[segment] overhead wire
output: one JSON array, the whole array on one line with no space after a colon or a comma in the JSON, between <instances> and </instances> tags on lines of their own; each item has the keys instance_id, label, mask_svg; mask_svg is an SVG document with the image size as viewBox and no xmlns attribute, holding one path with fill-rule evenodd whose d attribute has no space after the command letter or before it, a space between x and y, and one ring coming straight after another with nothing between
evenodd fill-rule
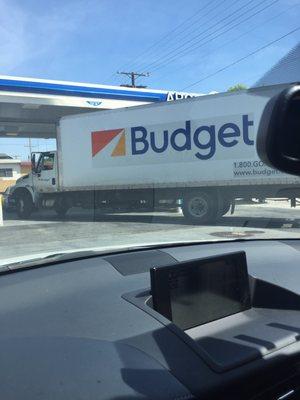
<instances>
[{"instance_id":1,"label":"overhead wire","mask_svg":"<svg viewBox=\"0 0 300 400\"><path fill-rule=\"evenodd\" d=\"M138 59L144 55L150 50L155 47L164 40L168 37L172 35L172 39L173 39L181 33L181 30L178 34L173 35L177 30L191 20L206 8L211 5L215 3L217 1L219 3L217 7L223 3L223 1L216 0L211 0L213 1L208 1L207 4L199 9L193 14L169 31L162 37L157 41L150 46L138 56L137 55L137 59ZM109 77L104 80L105 83L114 77L116 77L117 73L113 72ZM117 68L120 69L126 69L128 65L128 63L127 63L121 68ZM206 14L204 15L207 15L212 11L216 8L214 8L211 10ZM131 62L130 64L130 68L134 67L133 66ZM193 23L193 24L197 22L199 19Z\"/></svg>"},{"instance_id":2,"label":"overhead wire","mask_svg":"<svg viewBox=\"0 0 300 400\"><path fill-rule=\"evenodd\" d=\"M227 33L231 31L245 22L251 19L264 11L272 6L280 0L274 0L262 8L247 16L241 20L228 27L227 26L239 19L241 16L232 21L224 26L223 25L223 29L227 28L215 35L216 32L211 33L205 37L198 41L192 44L181 51L157 64L152 70L152 73L163 67L169 64L178 58L190 53L190 52L200 48L208 44ZM247 12L251 11L256 7L252 7L249 11L248 9ZM205 42L202 40L208 38ZM258 4L260 5L263 3L261 2ZM214 36L209 38L208 37L214 35Z\"/></svg>"},{"instance_id":3,"label":"overhead wire","mask_svg":"<svg viewBox=\"0 0 300 400\"><path fill-rule=\"evenodd\" d=\"M181 30L176 34L171 36L171 42L175 40L177 37L181 35L181 33L188 33L184 37L191 34L186 32L188 30L198 23L204 18L216 10L225 3L222 0L217 2L219 3L211 9L209 9L207 13L201 14L199 18L198 18L182 30ZM148 54L147 54L147 52L142 53L142 57L143 56L147 55L147 57L152 57L156 55L157 52L158 56L163 50L166 46L170 46L170 41L165 41L161 47L153 53L153 51ZM185 23L180 24L180 26L184 26L189 20L193 18L200 13L203 9L199 9L192 17L190 17L183 22ZM143 61L138 63L135 67L136 68L141 68L141 66L146 63ZM233 2L231 2L230 7L234 5L236 3L240 1L241 0L236 0ZM140 58L141 58L141 54L137 59L133 61L133 65L131 62L130 66L135 65L134 63ZM159 42L163 41L163 38L165 38L170 35L169 34L164 36ZM210 5L214 4L216 0L215 0L208 4ZM204 21L204 22L201 26L205 25L208 21ZM176 45L178 42L177 40L174 44ZM198 30L198 29L191 31L193 32ZM158 41L157 44L159 44Z\"/></svg>"},{"instance_id":4,"label":"overhead wire","mask_svg":"<svg viewBox=\"0 0 300 400\"><path fill-rule=\"evenodd\" d=\"M216 48L212 51L208 53L205 54L206 57L213 54L221 48L223 49L226 46L233 43L234 42L247 35L257 29L256 25L250 29L235 37L227 41L222 43ZM296 3L290 7L275 15L274 15L270 18L263 21L264 25L278 18L283 14L287 12L296 7L300 7L300 3ZM183 68L179 67L172 71L173 73Z\"/></svg>"},{"instance_id":5,"label":"overhead wire","mask_svg":"<svg viewBox=\"0 0 300 400\"><path fill-rule=\"evenodd\" d=\"M215 33L214 28L221 24L225 21L229 19L243 9L256 0L248 1L240 7L235 10L228 15L209 25L206 29L202 30L197 34L191 37L189 35L185 35L182 39L188 38L188 40L182 40L177 43L177 47L170 49L170 51L166 53L161 57L145 65L144 69L149 69L158 64L161 60L168 59L173 53L177 54L179 50L208 32L211 31L208 35L204 36L204 39ZM259 4L254 6L254 8L258 7L262 3L266 2L268 0L261 0ZM238 0L230 4L233 5L241 2ZM251 8L244 13L246 13L252 10ZM240 18L243 14L239 16L236 18ZM229 22L230 23L234 22L234 20ZM217 29L218 30L222 29L222 27ZM226 26L228 24L228 23L224 25Z\"/></svg>"},{"instance_id":6,"label":"overhead wire","mask_svg":"<svg viewBox=\"0 0 300 400\"><path fill-rule=\"evenodd\" d=\"M223 67L219 69L214 72L209 74L198 80L184 87L182 90L185 90L198 84L214 76L243 61L262 51L290 35L300 30L300 26L296 28L283 35L276 39L255 50Z\"/></svg>"},{"instance_id":7,"label":"overhead wire","mask_svg":"<svg viewBox=\"0 0 300 400\"><path fill-rule=\"evenodd\" d=\"M135 60L130 65L132 66L139 59L143 56L150 52L151 55L151 50L156 47L163 41L165 45L170 43L164 40L170 37L172 41L173 40L179 35L183 32L184 32L200 20L198 18L187 27L189 28L185 28L174 34L177 30L184 26L190 21L193 19L209 6L210 6L216 2L220 3L219 4L211 10L209 10L206 14L202 15L202 13L200 19L207 15L212 11L217 8L218 8L218 6L223 4L223 1L218 0L214 0L212 1L208 1L208 3L203 7L199 9L193 14L187 18L179 24L173 29L163 36L137 56Z\"/></svg>"}]
</instances>

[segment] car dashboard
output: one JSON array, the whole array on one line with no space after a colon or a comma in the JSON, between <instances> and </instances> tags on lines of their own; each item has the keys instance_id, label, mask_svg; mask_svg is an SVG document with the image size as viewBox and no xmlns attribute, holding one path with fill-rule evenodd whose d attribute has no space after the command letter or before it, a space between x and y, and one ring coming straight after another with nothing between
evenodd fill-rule
<instances>
[{"instance_id":1,"label":"car dashboard","mask_svg":"<svg viewBox=\"0 0 300 400\"><path fill-rule=\"evenodd\" d=\"M171 399L175 400L227 398L234 399L300 399L300 241L294 240L275 241L271 240L258 240L172 246L154 249L122 252L56 263L40 267L3 273L0 280L0 312L1 324L0 335L1 397L7 400L34 399ZM241 251L246 253L252 302L252 308L188 329L182 329L153 308L150 284L150 268L176 264L191 260Z\"/></svg>"}]
</instances>

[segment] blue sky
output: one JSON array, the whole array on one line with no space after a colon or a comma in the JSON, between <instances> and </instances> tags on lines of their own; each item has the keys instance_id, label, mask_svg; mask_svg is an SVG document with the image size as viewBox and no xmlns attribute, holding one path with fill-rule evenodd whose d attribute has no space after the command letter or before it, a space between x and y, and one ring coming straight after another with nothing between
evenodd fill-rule
<instances>
[{"instance_id":1,"label":"blue sky","mask_svg":"<svg viewBox=\"0 0 300 400\"><path fill-rule=\"evenodd\" d=\"M208 79L203 79L221 68L276 39L295 28L299 25L300 7L300 0L106 0L64 1L50 0L46 1L30 0L0 0L0 74L119 85L127 79L116 74L118 70L137 70L141 72L150 72L150 78L142 78L139 82L153 88L181 90L196 81L203 80L198 85L192 86L187 90L195 92L223 91L233 84L240 82L250 85L256 81L279 59L299 41L300 31L287 37L235 66ZM21 156L26 159L27 149L22 141L6 146L7 140L0 142L2 151ZM42 142L35 142L36 149L44 146Z\"/></svg>"}]
</instances>

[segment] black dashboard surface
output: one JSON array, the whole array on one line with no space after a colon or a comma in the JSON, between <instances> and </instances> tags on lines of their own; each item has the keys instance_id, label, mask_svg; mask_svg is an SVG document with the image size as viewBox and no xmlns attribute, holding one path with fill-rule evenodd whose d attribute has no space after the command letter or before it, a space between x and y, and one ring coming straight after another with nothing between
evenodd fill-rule
<instances>
[{"instance_id":1,"label":"black dashboard surface","mask_svg":"<svg viewBox=\"0 0 300 400\"><path fill-rule=\"evenodd\" d=\"M263 355L245 364L222 372L214 370L197 351L169 328L167 324L126 299L127 293L149 290L150 282L149 269L154 266L236 251L246 251L249 273L253 276L291 291L300 294L300 248L297 241L250 241L192 245L127 253L67 262L35 269L16 272L0 276L0 338L1 398L8 400L34 399L167 399L186 400L214 394L217 389L232 390L229 385L239 382L239 390L245 390L245 396L241 397L241 392L231 392L231 398L245 398L253 390L261 390L264 384L282 378L282 368L291 375L297 372L298 360L300 349L300 320L295 319L292 326L288 325L289 340L272 349L272 343L264 343L261 337L259 343L245 343L245 337L236 338L241 347L261 346ZM270 329L280 329L273 320L269 315ZM231 324L227 321L224 325L224 335L230 331ZM258 382L257 376L263 374L262 382ZM202 338L208 339L204 328Z\"/></svg>"}]
</instances>

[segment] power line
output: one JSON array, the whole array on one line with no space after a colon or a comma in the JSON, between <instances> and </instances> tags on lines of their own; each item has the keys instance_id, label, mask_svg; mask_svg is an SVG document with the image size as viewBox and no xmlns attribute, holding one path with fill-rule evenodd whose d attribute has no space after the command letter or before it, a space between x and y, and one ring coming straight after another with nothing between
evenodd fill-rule
<instances>
[{"instance_id":1,"label":"power line","mask_svg":"<svg viewBox=\"0 0 300 400\"><path fill-rule=\"evenodd\" d=\"M256 0L251 0L230 14L218 21L218 22L211 25L207 29L186 42L182 45L170 51L162 57L159 58L155 61L149 65L155 65L160 59L165 58L173 53L180 48L184 47L184 46L214 27L219 24L224 20L229 18L254 1ZM183 26L197 15L206 8L214 2L209 3L211 4L207 4L196 12L193 16L191 16L185 20L180 24L168 33L142 53L142 55L147 53L150 49L158 46L162 42L165 37L171 36L172 32L174 32ZM195 20L188 28L195 24L202 18L218 8L222 3L220 2L211 9L205 14ZM262 2L250 9L246 11L249 12L254 8L259 6L263 2L267 0L263 0ZM235 2L231 2L229 6L230 7L241 0L236 0ZM176 35L173 35L173 39L181 33L183 31L179 31ZM115 78L115 74L113 74L107 79ZM184 36L183 38L190 36L190 33ZM139 63L136 65L145 65L145 63ZM239 19L244 14L239 15ZM209 35L205 37L207 37L212 35L212 33ZM233 19L230 23L234 22ZM138 60L141 55L136 59ZM204 23L201 27L206 24ZM213 15L212 19L215 17ZM185 51L186 49L182 50ZM159 65L155 66L158 67Z\"/></svg>"},{"instance_id":2,"label":"power line","mask_svg":"<svg viewBox=\"0 0 300 400\"><path fill-rule=\"evenodd\" d=\"M273 5L280 0L275 0L270 3L264 7L249 15L243 19L239 21L233 25L230 25L236 21L242 16L251 11L266 1L262 1L257 5L249 9L245 12L236 18L217 30L209 34L187 47L168 58L167 58L160 62L156 62L157 65L152 69L153 72L169 64L178 58L189 53L194 50L200 48L232 30L265 10ZM218 31L227 27L228 25L229 27L216 35L210 38L208 37L214 35ZM187 44L195 39L192 39L185 44ZM204 41L202 40L209 38L208 40ZM149 68L152 65L148 65Z\"/></svg>"},{"instance_id":3,"label":"power line","mask_svg":"<svg viewBox=\"0 0 300 400\"><path fill-rule=\"evenodd\" d=\"M129 84L122 84L121 86L127 87L138 88L146 88L146 86L139 85L138 87L136 84L136 77L149 77L150 74L147 71L147 73L129 72L117 72L117 74L124 75L128 76L131 80L131 85Z\"/></svg>"},{"instance_id":4,"label":"power line","mask_svg":"<svg viewBox=\"0 0 300 400\"><path fill-rule=\"evenodd\" d=\"M237 64L267 48L281 40L290 35L300 30L300 26L290 31L284 35L280 37L253 51L229 64L208 75L185 87L181 90L185 90L196 85L201 82L210 78Z\"/></svg>"},{"instance_id":5,"label":"power line","mask_svg":"<svg viewBox=\"0 0 300 400\"><path fill-rule=\"evenodd\" d=\"M222 49L229 44L231 44L236 41L243 37L243 36L247 35L257 29L257 27L256 25L249 29L248 31L244 32L240 35L239 35L228 41L224 42L218 47L214 49L214 51L205 54L207 55L205 56L213 54L219 49L222 48ZM275 15L274 15L270 18L263 21L263 22L259 25L264 24L264 25L275 19L279 17L283 14L292 9L300 6L300 3L296 4L294 4L294 5ZM172 72L176 72L176 71L181 69L183 67L179 67L172 71Z\"/></svg>"},{"instance_id":6,"label":"power line","mask_svg":"<svg viewBox=\"0 0 300 400\"><path fill-rule=\"evenodd\" d=\"M180 49L196 39L200 37L207 32L208 32L217 26L221 23L234 15L247 6L251 3L255 1L256 0L252 0L248 1L240 7L235 10L228 15L209 25L206 29L201 31L197 34L191 37L189 33L189 35L185 35L182 39L189 38L188 40L182 40L177 43L177 46L166 53L161 57L160 57L156 60L152 61L150 64L146 64L146 68L150 68L161 60L166 59L172 54L175 52L176 54L179 49ZM233 5L237 3L240 3L240 0L235 1L230 4ZM262 2L266 1L267 0L262 0ZM213 19L215 17L212 17L212 21ZM213 32L209 34L215 33Z\"/></svg>"},{"instance_id":7,"label":"power line","mask_svg":"<svg viewBox=\"0 0 300 400\"><path fill-rule=\"evenodd\" d=\"M183 26L206 8L217 1L219 0L213 0L209 2L205 5L205 6L196 11L195 13L187 18L170 31L149 47L138 56L136 58L133 62L129 63L131 64L126 63L124 68L124 66L121 68L124 69L130 64L130 68L132 68L135 62L150 51L150 55L151 53L151 49L155 48L160 43L165 39L172 35L172 40L182 32L184 31L184 30L174 35L173 33ZM106 82L114 78L116 78L116 73L112 73L108 78L103 81ZM207 13L204 15L207 15L212 11L217 8L218 8L219 5L223 4L223 1L221 0L218 5ZM144 64L140 62L133 68L138 69L139 69L138 64ZM190 26L194 25L199 19L195 20Z\"/></svg>"},{"instance_id":8,"label":"power line","mask_svg":"<svg viewBox=\"0 0 300 400\"><path fill-rule=\"evenodd\" d=\"M219 37L227 33L260 13L264 11L279 1L280 0L275 0L275 1L254 13L240 21L234 25L210 39L202 43L201 42L201 41L195 43L182 51L176 55L161 63L153 69L152 70L153 72L165 67L166 66L175 60L180 56L181 57L187 54L196 49L200 48L213 41ZM195 46L195 45L200 42L200 45Z\"/></svg>"},{"instance_id":9,"label":"power line","mask_svg":"<svg viewBox=\"0 0 300 400\"><path fill-rule=\"evenodd\" d=\"M180 27L186 25L186 23L192 19L206 8L207 5L212 5L217 0L213 0L213 1L209 3L204 7L200 9L194 14L185 20L174 29L172 30L164 36L153 45L151 46L137 57L133 62L134 63L143 56L147 55L147 57L155 55L156 52L157 54L157 50L153 52L151 49L155 47L160 43L164 41L167 37L171 36L171 41L175 39L177 37L183 32L185 32L202 19L218 8L219 6L223 4L223 1L219 1L219 3L214 7L204 14L201 14L200 18L198 18L194 21L186 28L182 30L181 30L176 34L174 36L173 32L177 30ZM144 62L139 62L135 68L139 68L141 67L139 66L144 64ZM169 45L169 41L165 42L162 47L163 48L167 45ZM162 50L159 50L158 52L158 53ZM235 2L239 1L241 0L238 0ZM150 49L150 53L149 52Z\"/></svg>"}]
</instances>

